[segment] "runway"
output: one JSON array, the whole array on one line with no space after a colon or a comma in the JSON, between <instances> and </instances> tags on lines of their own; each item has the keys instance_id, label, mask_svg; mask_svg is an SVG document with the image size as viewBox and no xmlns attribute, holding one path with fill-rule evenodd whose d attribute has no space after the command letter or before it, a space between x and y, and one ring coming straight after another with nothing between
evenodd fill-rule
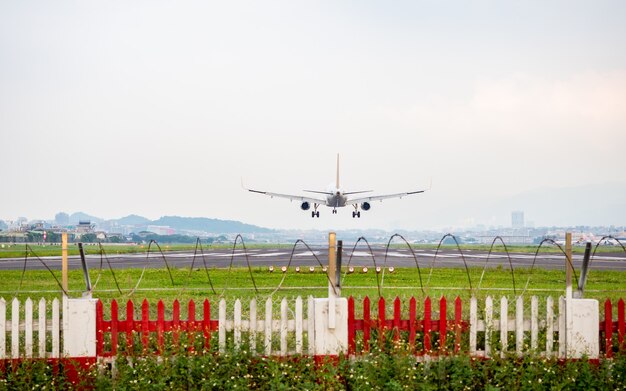
<instances>
[{"instance_id":1,"label":"runway","mask_svg":"<svg viewBox=\"0 0 626 391\"><path fill-rule=\"evenodd\" d=\"M509 257L514 268L530 268L535 258L533 253L492 253L487 261L487 251L464 250L462 255L456 250L441 250L435 257L435 250L416 249L413 254L409 249L389 249L385 260L385 246L375 246L372 250L360 248L354 251L344 248L342 255L342 266L373 266L416 267L416 259L420 268L441 267L464 267L465 263L470 267L484 267L486 263L488 267L509 267ZM326 265L328 260L328 249L320 247L312 247L310 252L307 248L296 248L292 255L291 249L249 249L245 251L238 249L234 253L230 250L212 250L196 255L195 262L193 251L166 252L165 257L169 266L173 268L188 268L193 264L195 268L201 268L205 265L210 268L228 268L232 262L233 267L245 267L249 262L252 267L287 266L291 257L291 266L304 267ZM146 253L134 254L112 254L107 256L113 268L119 269L130 268L161 268L166 266L162 254L153 252L148 257ZM613 253L601 253L592 258L590 270L626 271L626 253L617 251ZM562 254L552 253L540 253L536 258L535 267L545 269L565 269L565 258ZM26 270L41 270L46 269L41 260L53 270L61 270L61 256L40 258L29 257L26 263ZM24 258L0 258L0 270L21 270L24 266ZM86 257L89 269L99 269L102 261L104 267L108 267L106 260L99 255L90 255ZM68 262L70 269L80 269L80 257L71 255ZM583 254L574 254L573 259L574 267L579 270L582 263Z\"/></svg>"}]
</instances>

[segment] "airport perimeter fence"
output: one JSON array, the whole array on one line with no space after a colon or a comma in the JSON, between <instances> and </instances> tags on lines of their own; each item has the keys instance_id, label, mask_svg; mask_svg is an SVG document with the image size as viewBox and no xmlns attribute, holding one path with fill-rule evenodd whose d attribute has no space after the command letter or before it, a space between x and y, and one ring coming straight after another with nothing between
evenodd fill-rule
<instances>
[{"instance_id":1,"label":"airport perimeter fence","mask_svg":"<svg viewBox=\"0 0 626 391\"><path fill-rule=\"evenodd\" d=\"M238 299L232 309L228 309L225 300L218 301L216 312L207 299L197 305L192 299L186 303L187 317L181 317L181 305L177 300L170 309L161 300L153 306L145 299L139 306L129 300L122 309L114 300L107 309L100 300L93 300L95 322L88 324L69 324L76 315L65 302L40 300L36 307L30 298L23 303L14 298L9 304L0 297L0 360L43 358L59 359L70 355L74 336L70 334L70 329L94 327L86 333L93 336L93 359L110 359L118 355L157 355L173 351L179 354L200 354L226 352L229 348L244 349L265 356L315 355L315 306L313 297L305 299L299 297L292 301L284 299L277 302L270 299L260 305L254 300L244 303ZM470 317L462 316L463 301L458 297L451 301L442 296L434 307L429 296L420 304L414 297L409 301L408 312L404 310L400 299L395 297L390 306L383 297L373 302L366 297L360 304L351 296L347 300L347 355L364 355L373 347L404 345L415 355L434 357L439 355L464 354L479 357L492 357L496 355L538 353L545 356L564 357L564 299L547 298L546 312L539 314L537 297L531 297L531 312L524 310L523 298L519 297L510 309L507 297L500 298L498 306L490 296L484 300L470 299ZM619 352L626 353L626 325L624 300L620 299L616 304L607 299L603 304L597 339L601 355L609 359ZM274 316L274 305L280 306L280 316ZM20 317L22 304L25 316ZM156 315L150 310L156 306Z\"/></svg>"}]
</instances>

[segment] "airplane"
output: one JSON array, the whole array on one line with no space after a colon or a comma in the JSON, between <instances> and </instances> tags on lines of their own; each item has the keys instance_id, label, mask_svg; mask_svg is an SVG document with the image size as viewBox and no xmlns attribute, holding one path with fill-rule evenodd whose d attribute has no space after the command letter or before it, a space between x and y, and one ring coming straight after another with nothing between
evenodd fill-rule
<instances>
[{"instance_id":1,"label":"airplane","mask_svg":"<svg viewBox=\"0 0 626 391\"><path fill-rule=\"evenodd\" d=\"M243 184L242 179L242 186L244 189L254 193L263 194L272 197L285 198L301 202L300 206L302 210L307 211L313 206L311 214L312 218L319 218L319 214L318 207L322 205L333 208L332 213L337 215L337 208L351 205L355 208L352 213L352 217L361 218L361 213L359 208L364 211L370 210L372 201L381 201L385 199L396 198L402 198L405 196L422 193L430 189L383 195L362 197L351 199L352 195L372 192L372 190L345 192L340 188L339 175L339 154L337 154L337 162L336 181L334 187L331 184L328 191L302 190L306 192L324 195L326 198L318 198L305 196L284 194L269 192L246 188Z\"/></svg>"}]
</instances>

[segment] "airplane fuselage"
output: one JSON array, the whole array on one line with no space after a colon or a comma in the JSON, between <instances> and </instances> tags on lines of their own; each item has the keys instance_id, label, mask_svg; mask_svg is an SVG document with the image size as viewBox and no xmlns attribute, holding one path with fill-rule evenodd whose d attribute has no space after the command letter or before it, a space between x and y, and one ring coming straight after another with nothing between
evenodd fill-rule
<instances>
[{"instance_id":1,"label":"airplane fuselage","mask_svg":"<svg viewBox=\"0 0 626 391\"><path fill-rule=\"evenodd\" d=\"M326 206L335 208L340 207L345 207L348 200L349 199L345 196L344 196L340 190L336 190L332 192L332 194L326 197Z\"/></svg>"}]
</instances>

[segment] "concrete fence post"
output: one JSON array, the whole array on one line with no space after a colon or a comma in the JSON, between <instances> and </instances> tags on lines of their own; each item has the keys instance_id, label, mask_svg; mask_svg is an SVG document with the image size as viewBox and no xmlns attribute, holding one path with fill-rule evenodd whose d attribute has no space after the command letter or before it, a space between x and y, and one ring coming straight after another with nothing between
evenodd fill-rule
<instances>
[{"instance_id":1,"label":"concrete fence post","mask_svg":"<svg viewBox=\"0 0 626 391\"><path fill-rule=\"evenodd\" d=\"M96 307L97 299L85 298L74 299L65 297L63 299L63 311L62 315L63 323L63 355L70 358L89 357L96 358Z\"/></svg>"},{"instance_id":2,"label":"concrete fence post","mask_svg":"<svg viewBox=\"0 0 626 391\"><path fill-rule=\"evenodd\" d=\"M338 355L341 353L347 354L348 350L348 302L346 298L333 298L331 299L314 299L315 313L314 317L315 339L315 355ZM334 325L330 323L334 321Z\"/></svg>"},{"instance_id":3,"label":"concrete fence post","mask_svg":"<svg viewBox=\"0 0 626 391\"><path fill-rule=\"evenodd\" d=\"M567 314L565 325L565 354L566 358L581 358L585 356L590 359L595 359L599 358L599 301L592 299L577 299L569 298L564 301L566 301L565 310Z\"/></svg>"}]
</instances>

